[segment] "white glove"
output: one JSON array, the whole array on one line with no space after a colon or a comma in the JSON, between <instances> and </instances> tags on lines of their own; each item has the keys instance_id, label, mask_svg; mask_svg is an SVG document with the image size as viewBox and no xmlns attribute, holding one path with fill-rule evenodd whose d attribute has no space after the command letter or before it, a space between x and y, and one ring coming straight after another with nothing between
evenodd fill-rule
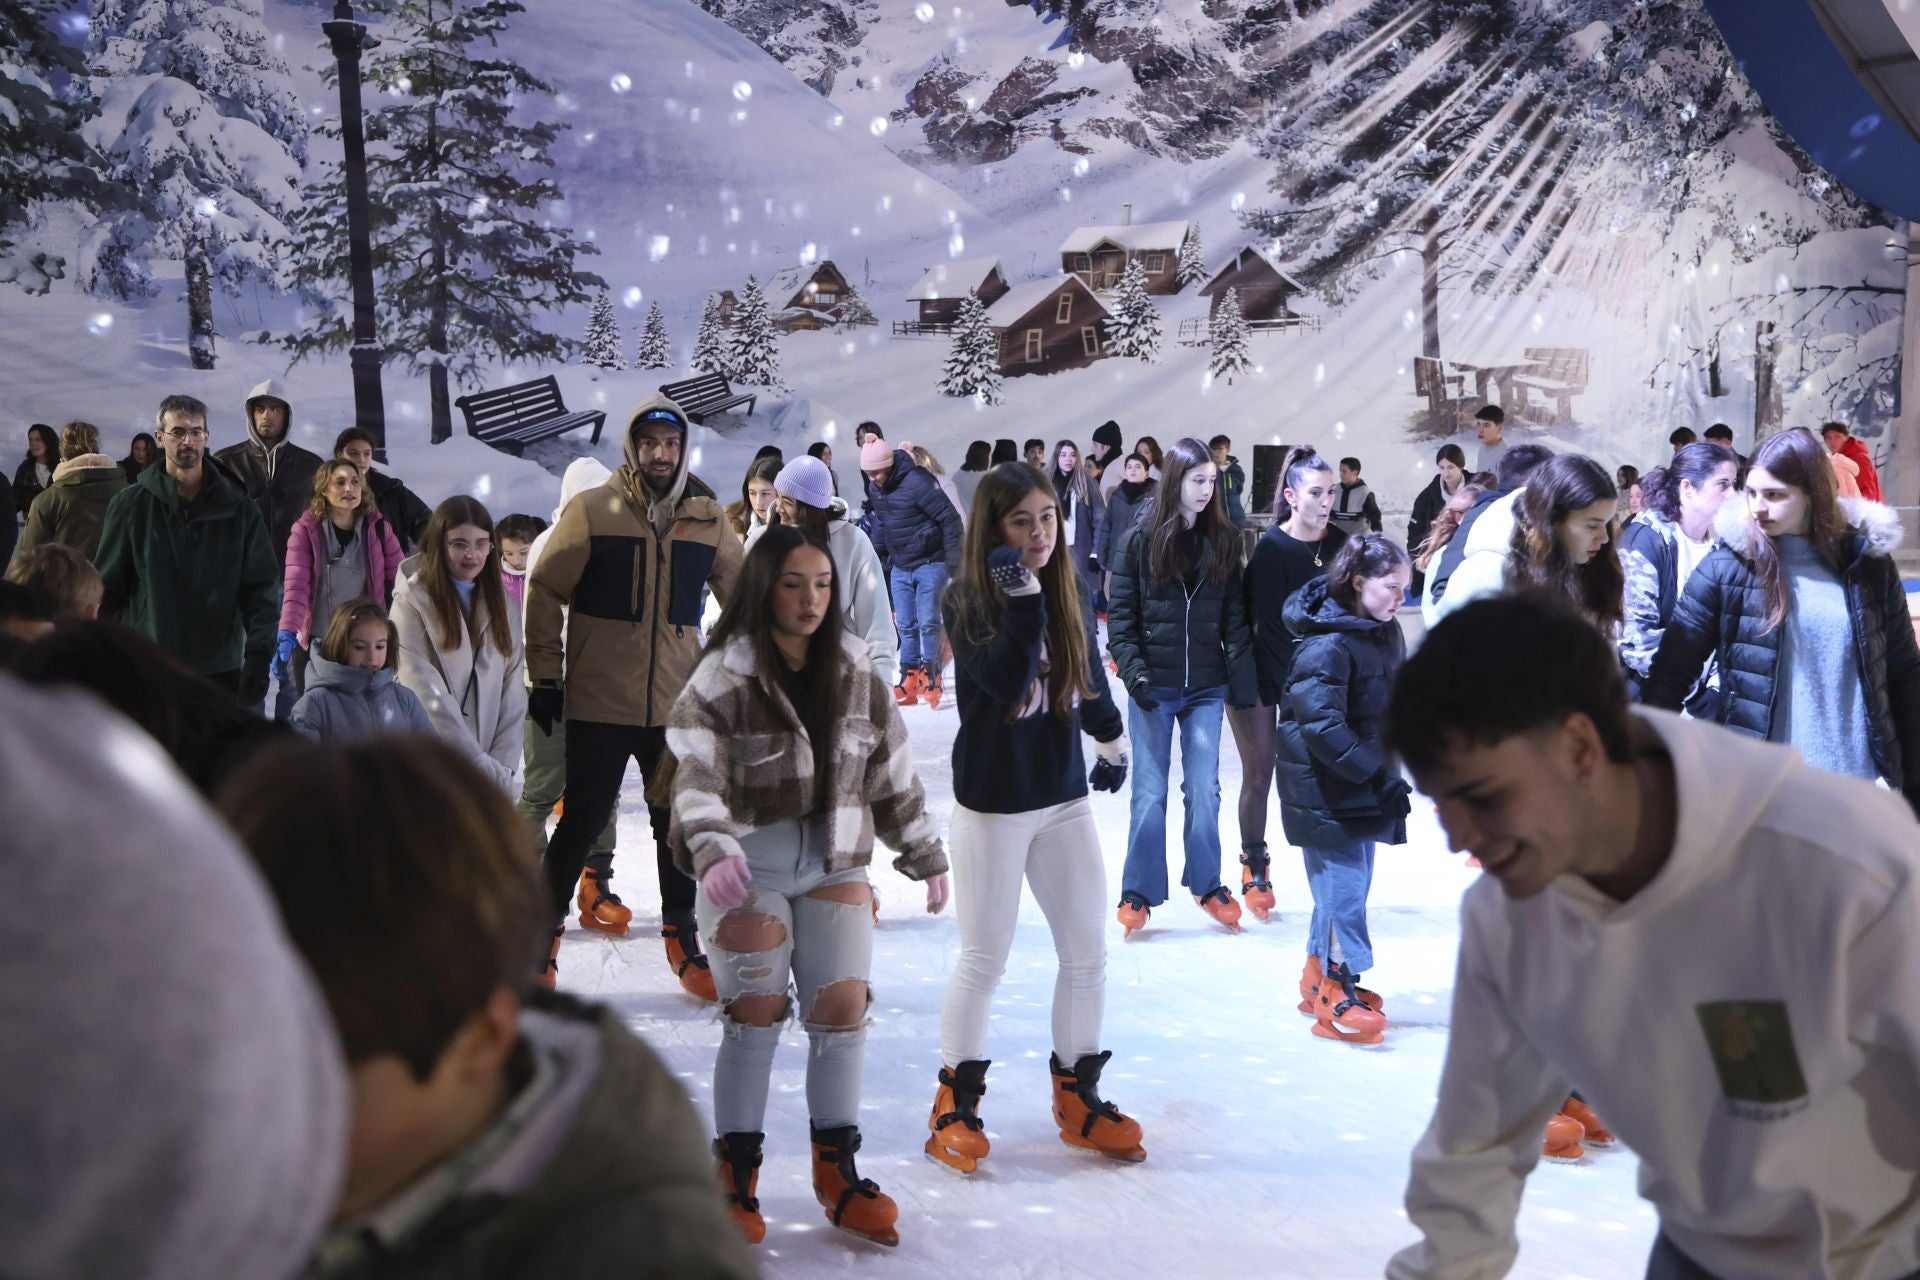
<instances>
[{"instance_id":1,"label":"white glove","mask_svg":"<svg viewBox=\"0 0 1920 1280\"><path fill-rule=\"evenodd\" d=\"M1115 765L1126 765L1129 759L1129 741L1124 732L1120 736L1108 742L1095 742L1094 751L1099 758Z\"/></svg>"}]
</instances>

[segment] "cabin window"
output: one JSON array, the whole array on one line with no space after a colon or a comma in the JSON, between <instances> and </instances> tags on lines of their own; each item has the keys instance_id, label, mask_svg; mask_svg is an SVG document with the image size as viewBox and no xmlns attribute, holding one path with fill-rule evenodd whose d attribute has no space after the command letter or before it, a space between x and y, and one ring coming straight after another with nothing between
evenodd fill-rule
<instances>
[{"instance_id":1,"label":"cabin window","mask_svg":"<svg viewBox=\"0 0 1920 1280\"><path fill-rule=\"evenodd\" d=\"M1026 330L1024 358L1026 362L1039 362L1042 358L1044 334L1042 329L1035 328Z\"/></svg>"},{"instance_id":2,"label":"cabin window","mask_svg":"<svg viewBox=\"0 0 1920 1280\"><path fill-rule=\"evenodd\" d=\"M1088 326L1081 329L1084 355L1091 357L1096 356L1100 353L1100 341L1096 327Z\"/></svg>"},{"instance_id":3,"label":"cabin window","mask_svg":"<svg viewBox=\"0 0 1920 1280\"><path fill-rule=\"evenodd\" d=\"M1144 255L1143 270L1150 274L1164 273L1166 266L1166 253L1149 253Z\"/></svg>"},{"instance_id":4,"label":"cabin window","mask_svg":"<svg viewBox=\"0 0 1920 1280\"><path fill-rule=\"evenodd\" d=\"M1073 295L1069 292L1063 294L1058 298L1056 310L1056 324L1067 324L1071 322Z\"/></svg>"},{"instance_id":5,"label":"cabin window","mask_svg":"<svg viewBox=\"0 0 1920 1280\"><path fill-rule=\"evenodd\" d=\"M1092 256L1087 253L1076 254L1077 262L1076 270L1081 273L1090 273L1092 270Z\"/></svg>"}]
</instances>

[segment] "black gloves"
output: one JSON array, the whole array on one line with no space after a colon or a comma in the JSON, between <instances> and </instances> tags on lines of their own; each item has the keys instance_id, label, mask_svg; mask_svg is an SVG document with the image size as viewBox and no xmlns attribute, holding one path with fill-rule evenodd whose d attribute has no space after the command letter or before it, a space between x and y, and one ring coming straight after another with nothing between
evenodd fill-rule
<instances>
[{"instance_id":1,"label":"black gloves","mask_svg":"<svg viewBox=\"0 0 1920 1280\"><path fill-rule=\"evenodd\" d=\"M528 717L547 735L551 737L555 724L563 720L564 696L561 687L541 686L531 690L528 697L527 710Z\"/></svg>"},{"instance_id":2,"label":"black gloves","mask_svg":"<svg viewBox=\"0 0 1920 1280\"><path fill-rule=\"evenodd\" d=\"M1126 779L1128 768L1127 763L1123 760L1117 764L1105 758L1099 758L1090 771L1088 779L1089 786L1092 791L1117 793L1121 791Z\"/></svg>"},{"instance_id":3,"label":"black gloves","mask_svg":"<svg viewBox=\"0 0 1920 1280\"><path fill-rule=\"evenodd\" d=\"M1411 801L1412 787L1405 779L1397 774L1391 774L1378 782L1376 787L1383 814L1403 818L1411 812Z\"/></svg>"},{"instance_id":4,"label":"black gloves","mask_svg":"<svg viewBox=\"0 0 1920 1280\"><path fill-rule=\"evenodd\" d=\"M261 651L250 651L244 654L239 696L243 705L256 710L261 708L268 694L273 651L269 649ZM273 709L267 708L266 712L270 717Z\"/></svg>"},{"instance_id":5,"label":"black gloves","mask_svg":"<svg viewBox=\"0 0 1920 1280\"><path fill-rule=\"evenodd\" d=\"M1146 680L1142 678L1130 688L1129 695L1134 702L1144 712L1158 711L1159 703L1149 696L1150 688Z\"/></svg>"}]
</instances>

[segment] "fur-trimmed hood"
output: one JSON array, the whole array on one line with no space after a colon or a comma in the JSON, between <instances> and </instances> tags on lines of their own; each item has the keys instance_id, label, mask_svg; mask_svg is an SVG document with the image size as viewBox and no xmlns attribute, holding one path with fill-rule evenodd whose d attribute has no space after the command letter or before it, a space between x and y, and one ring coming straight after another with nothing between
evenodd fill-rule
<instances>
[{"instance_id":1,"label":"fur-trimmed hood","mask_svg":"<svg viewBox=\"0 0 1920 1280\"><path fill-rule=\"evenodd\" d=\"M118 461L104 454L90 453L65 460L58 464L52 474L53 483L59 484L63 478L69 478L68 482L76 484L107 478L103 475L86 476L79 474L90 471L103 473L109 471L120 472Z\"/></svg>"},{"instance_id":2,"label":"fur-trimmed hood","mask_svg":"<svg viewBox=\"0 0 1920 1280\"><path fill-rule=\"evenodd\" d=\"M1857 535L1856 555L1890 557L1904 542L1904 526L1895 511L1885 504L1862 498L1841 498L1839 504L1848 525ZM1714 533L1719 542L1744 560L1751 560L1754 544L1752 540L1757 527L1748 517L1745 501L1732 494L1721 506L1714 522Z\"/></svg>"}]
</instances>

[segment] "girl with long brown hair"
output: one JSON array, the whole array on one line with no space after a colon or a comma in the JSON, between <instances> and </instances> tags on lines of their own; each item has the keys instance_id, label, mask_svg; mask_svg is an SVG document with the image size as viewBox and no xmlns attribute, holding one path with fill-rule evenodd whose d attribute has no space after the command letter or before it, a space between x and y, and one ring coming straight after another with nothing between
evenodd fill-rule
<instances>
[{"instance_id":1,"label":"girl with long brown hair","mask_svg":"<svg viewBox=\"0 0 1920 1280\"><path fill-rule=\"evenodd\" d=\"M484 506L472 497L457 494L437 506L423 533L418 553L401 564L394 588L391 612L399 642L399 681L418 695L440 737L464 753L516 800L521 787L523 728L527 702L520 614L508 606L492 518Z\"/></svg>"},{"instance_id":2,"label":"girl with long brown hair","mask_svg":"<svg viewBox=\"0 0 1920 1280\"><path fill-rule=\"evenodd\" d=\"M769 523L775 498L775 479L783 466L782 459L772 454L755 458L746 471L743 481L740 500L725 507L724 514L734 533L744 541L754 530L763 528Z\"/></svg>"},{"instance_id":3,"label":"girl with long brown hair","mask_svg":"<svg viewBox=\"0 0 1920 1280\"><path fill-rule=\"evenodd\" d=\"M1060 499L1048 477L1022 462L999 464L983 475L976 493L960 570L945 599L945 624L953 645L960 721L952 756L955 801L950 834L961 948L942 1007L940 1068L926 1152L941 1163L970 1174L989 1151L977 1105L985 1090L991 1002L1012 945L1024 880L1049 922L1059 963L1052 1017L1053 1114L1063 1142L1123 1160L1143 1160L1140 1126L1098 1097L1100 1074L1111 1053L1100 1048L1104 1006L1106 880L1088 789L1118 791L1126 775L1126 738L1099 657L1091 608L1062 544ZM1096 739L1097 761L1089 777L1079 741L1083 731Z\"/></svg>"},{"instance_id":4,"label":"girl with long brown hair","mask_svg":"<svg viewBox=\"0 0 1920 1280\"><path fill-rule=\"evenodd\" d=\"M1623 614L1623 576L1612 539L1618 492L1613 479L1599 463L1582 455L1558 455L1542 465L1516 495L1512 508L1512 529L1504 555L1473 553L1464 559L1449 581L1445 603L1449 612L1477 597L1527 589L1545 590L1569 600L1611 636L1619 627Z\"/></svg>"}]
</instances>

